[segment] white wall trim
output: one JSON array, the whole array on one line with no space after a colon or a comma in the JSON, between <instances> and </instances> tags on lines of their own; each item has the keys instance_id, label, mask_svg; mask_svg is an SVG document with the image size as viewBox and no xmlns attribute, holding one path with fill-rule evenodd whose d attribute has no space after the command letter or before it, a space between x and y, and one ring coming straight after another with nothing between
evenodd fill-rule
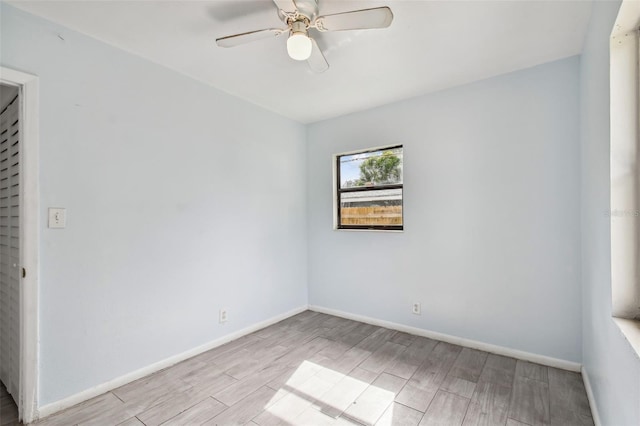
<instances>
[{"instance_id":1,"label":"white wall trim","mask_svg":"<svg viewBox=\"0 0 640 426\"><path fill-rule=\"evenodd\" d=\"M532 353L455 336L410 326L341 311L314 305L309 305L309 310L375 325L433 339L492 353L511 357L544 365L576 372L581 372L581 364L574 362Z\"/></svg>"},{"instance_id":2,"label":"white wall trim","mask_svg":"<svg viewBox=\"0 0 640 426\"><path fill-rule=\"evenodd\" d=\"M19 88L20 110L20 131L22 135L20 142L20 205L19 209L20 245L20 266L26 270L26 276L20 280L20 379L18 405L20 418L26 423L32 422L37 414L39 383L39 364L38 360L39 346L38 295L39 265L39 139L39 80L36 76L0 66L0 82Z\"/></svg>"},{"instance_id":3,"label":"white wall trim","mask_svg":"<svg viewBox=\"0 0 640 426\"><path fill-rule=\"evenodd\" d=\"M597 406L596 401L586 368L583 366L581 370L583 381L587 395L594 423L595 426L601 426L602 424L600 420L599 412Z\"/></svg>"},{"instance_id":4,"label":"white wall trim","mask_svg":"<svg viewBox=\"0 0 640 426\"><path fill-rule=\"evenodd\" d=\"M43 418L70 407L100 395L136 380L166 368L207 351L274 324L308 309L306 305L302 306L239 330L202 345L147 366L118 377L96 386L85 390L44 406L38 410L38 418Z\"/></svg>"}]
</instances>

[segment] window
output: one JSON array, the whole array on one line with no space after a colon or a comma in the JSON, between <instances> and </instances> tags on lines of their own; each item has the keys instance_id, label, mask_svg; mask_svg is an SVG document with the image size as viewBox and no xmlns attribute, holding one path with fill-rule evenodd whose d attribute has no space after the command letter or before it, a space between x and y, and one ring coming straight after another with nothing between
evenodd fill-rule
<instances>
[{"instance_id":1,"label":"window","mask_svg":"<svg viewBox=\"0 0 640 426\"><path fill-rule=\"evenodd\" d=\"M336 229L395 230L403 230L403 146L392 146L336 155Z\"/></svg>"},{"instance_id":2,"label":"window","mask_svg":"<svg viewBox=\"0 0 640 426\"><path fill-rule=\"evenodd\" d=\"M636 1L625 0L620 8L611 38L610 51L610 137L611 209L606 213L610 219L611 231L611 272L612 312L614 320L637 354L640 355L640 267L638 260L640 253L640 186L638 178L640 143L640 61L640 31L637 26L640 21L640 9Z\"/></svg>"},{"instance_id":3,"label":"window","mask_svg":"<svg viewBox=\"0 0 640 426\"><path fill-rule=\"evenodd\" d=\"M608 213L611 221L611 259L613 314L618 317L640 320L640 287L639 283L640 272L637 262L640 253L638 249L640 240L640 213L638 209L640 202L637 170L639 166L637 154L640 147L638 129L638 94L639 88L638 51L639 47L638 30L634 27L623 30L625 13L630 8L621 7L617 23L611 37L610 61L611 143L610 147L611 163L611 209ZM637 17L629 22L635 25Z\"/></svg>"}]
</instances>

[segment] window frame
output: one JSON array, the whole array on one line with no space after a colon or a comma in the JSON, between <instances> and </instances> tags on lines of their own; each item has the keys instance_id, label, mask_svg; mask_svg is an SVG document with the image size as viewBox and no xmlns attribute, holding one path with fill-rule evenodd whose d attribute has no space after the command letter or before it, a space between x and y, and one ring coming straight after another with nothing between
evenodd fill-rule
<instances>
[{"instance_id":1,"label":"window frame","mask_svg":"<svg viewBox=\"0 0 640 426\"><path fill-rule=\"evenodd\" d=\"M357 154L364 154L374 152L401 148L403 155L403 165L404 163L404 147L401 143L393 145L369 148L335 154L333 159L334 171L334 230L363 231L379 231L404 232L404 175L400 184L393 184L361 187L341 188L340 161L341 157ZM341 225L341 207L340 198L343 193L365 192L372 191L387 190L389 189L400 189L402 196L401 202L402 212L402 225Z\"/></svg>"},{"instance_id":2,"label":"window frame","mask_svg":"<svg viewBox=\"0 0 640 426\"><path fill-rule=\"evenodd\" d=\"M638 114L640 110L640 8L636 2L624 0L621 6L611 34L609 55L610 65L610 193L610 209L606 212L610 223L611 307L613 320L637 355L640 356L640 310L637 305L640 298L640 270L638 266L638 244L640 240L640 221L639 217L640 195L638 195L639 160L637 154L640 150L640 130ZM627 164L618 158L622 157L628 161L630 151L633 164Z\"/></svg>"},{"instance_id":3,"label":"window frame","mask_svg":"<svg viewBox=\"0 0 640 426\"><path fill-rule=\"evenodd\" d=\"M624 26L620 24L620 30L612 32L610 56L610 111L611 115L610 144L610 209L607 213L610 220L611 244L611 264L612 310L613 316L635 320L640 320L640 288L638 281L640 274L637 263L640 238L640 221L638 217L638 207L640 203L638 177L637 172L639 164L637 157L640 147L638 124L638 117L640 97L640 85L638 81L640 74L638 63L640 56L640 31L636 27L622 31ZM619 20L623 14L622 8Z\"/></svg>"}]
</instances>

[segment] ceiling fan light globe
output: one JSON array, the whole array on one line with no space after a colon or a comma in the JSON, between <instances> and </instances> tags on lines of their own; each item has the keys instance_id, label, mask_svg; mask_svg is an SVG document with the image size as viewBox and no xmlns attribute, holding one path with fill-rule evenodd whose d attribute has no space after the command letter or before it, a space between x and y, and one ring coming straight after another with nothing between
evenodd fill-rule
<instances>
[{"instance_id":1,"label":"ceiling fan light globe","mask_svg":"<svg viewBox=\"0 0 640 426\"><path fill-rule=\"evenodd\" d=\"M310 38L303 33L294 33L288 38L287 43L287 51L290 57L295 60L302 61L306 60L310 57L312 50L312 43Z\"/></svg>"}]
</instances>

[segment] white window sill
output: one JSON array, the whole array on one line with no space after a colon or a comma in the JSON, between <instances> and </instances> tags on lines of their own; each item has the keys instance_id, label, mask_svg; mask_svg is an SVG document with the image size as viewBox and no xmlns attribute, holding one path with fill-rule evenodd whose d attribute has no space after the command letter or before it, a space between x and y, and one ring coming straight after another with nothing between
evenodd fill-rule
<instances>
[{"instance_id":1,"label":"white window sill","mask_svg":"<svg viewBox=\"0 0 640 426\"><path fill-rule=\"evenodd\" d=\"M640 321L613 317L614 321L626 339L634 350L639 359L640 357Z\"/></svg>"}]
</instances>

